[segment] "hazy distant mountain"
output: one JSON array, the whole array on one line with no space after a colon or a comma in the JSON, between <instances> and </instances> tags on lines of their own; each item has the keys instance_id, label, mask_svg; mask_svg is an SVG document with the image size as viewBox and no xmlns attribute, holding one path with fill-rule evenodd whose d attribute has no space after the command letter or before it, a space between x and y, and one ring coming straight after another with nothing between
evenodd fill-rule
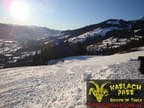
<instances>
[{"instance_id":1,"label":"hazy distant mountain","mask_svg":"<svg viewBox=\"0 0 144 108\"><path fill-rule=\"evenodd\" d=\"M49 29L45 27L28 26L10 25L12 24L10 24L0 24L0 39L12 40L16 40L31 39L40 39L45 38L51 36L58 36L60 33L60 31L56 30Z\"/></svg>"}]
</instances>

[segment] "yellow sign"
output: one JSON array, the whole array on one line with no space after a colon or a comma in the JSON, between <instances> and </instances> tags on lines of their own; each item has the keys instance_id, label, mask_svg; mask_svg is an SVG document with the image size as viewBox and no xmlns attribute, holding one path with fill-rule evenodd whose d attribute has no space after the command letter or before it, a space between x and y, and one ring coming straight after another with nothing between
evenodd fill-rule
<instances>
[{"instance_id":1,"label":"yellow sign","mask_svg":"<svg viewBox=\"0 0 144 108\"><path fill-rule=\"evenodd\" d=\"M107 89L103 88L110 82L106 82L102 84L101 85L100 87L99 84L94 81L90 81L88 82L96 87L94 88L90 88L89 91L88 95L92 95L93 93L93 95L97 100L97 102L102 102L102 100L104 96L108 96L108 94L109 94Z\"/></svg>"},{"instance_id":2,"label":"yellow sign","mask_svg":"<svg viewBox=\"0 0 144 108\"><path fill-rule=\"evenodd\" d=\"M139 80L136 79L132 80L91 80L87 82L87 102L88 108L113 108L111 107L120 108L124 108L122 107L131 108L144 108L144 80Z\"/></svg>"}]
</instances>

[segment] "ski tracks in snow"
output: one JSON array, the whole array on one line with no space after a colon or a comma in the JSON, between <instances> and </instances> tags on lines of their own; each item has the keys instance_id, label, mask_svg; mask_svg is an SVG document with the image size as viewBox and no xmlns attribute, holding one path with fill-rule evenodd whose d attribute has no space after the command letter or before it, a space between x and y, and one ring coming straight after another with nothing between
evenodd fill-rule
<instances>
[{"instance_id":1,"label":"ski tracks in snow","mask_svg":"<svg viewBox=\"0 0 144 108\"><path fill-rule=\"evenodd\" d=\"M118 54L114 56L110 57L101 57L89 58L86 60L72 60L64 61L64 63L59 63L55 65L48 66L28 67L15 68L5 69L1 69L0 72L0 108L86 108L86 81L90 79L137 79L144 78L144 76L139 73L138 70L139 66L139 62L135 60L132 61L120 62L115 58L120 58L120 61L126 60L125 59L125 55L121 55L121 59ZM144 54L143 52L141 53L130 54L132 58L133 57L136 56L140 54L142 55ZM126 58L129 57L127 53Z\"/></svg>"}]
</instances>

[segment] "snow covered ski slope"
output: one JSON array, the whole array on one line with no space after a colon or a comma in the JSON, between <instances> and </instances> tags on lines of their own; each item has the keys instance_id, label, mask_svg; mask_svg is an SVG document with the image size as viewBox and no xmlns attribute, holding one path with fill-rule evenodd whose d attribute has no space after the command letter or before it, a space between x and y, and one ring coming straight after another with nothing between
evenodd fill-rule
<instances>
[{"instance_id":1,"label":"snow covered ski slope","mask_svg":"<svg viewBox=\"0 0 144 108\"><path fill-rule=\"evenodd\" d=\"M91 79L144 79L144 75L141 75L138 71L139 66L139 62L136 57L144 55L144 51L135 52L124 54L117 54L110 56L83 56L64 58L64 62L59 62L58 64L54 65L45 66L29 67L14 68L2 69L0 71L0 108L86 108L86 80Z\"/></svg>"}]
</instances>

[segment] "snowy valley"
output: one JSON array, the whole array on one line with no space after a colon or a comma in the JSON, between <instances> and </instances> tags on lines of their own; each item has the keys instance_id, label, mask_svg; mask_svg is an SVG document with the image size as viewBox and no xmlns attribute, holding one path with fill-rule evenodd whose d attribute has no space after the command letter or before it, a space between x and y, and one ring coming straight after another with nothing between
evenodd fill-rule
<instances>
[{"instance_id":1,"label":"snowy valley","mask_svg":"<svg viewBox=\"0 0 144 108\"><path fill-rule=\"evenodd\" d=\"M138 48L144 46L144 22L143 18L140 19L132 20L128 21L120 19L110 19L97 24L89 25L78 29L62 31L49 29L45 27L27 26L10 25L6 24L0 24L0 67L2 68L22 66L46 65L47 65L47 61L55 60L56 59L60 59L64 57L76 56L87 55L110 55L118 53L125 53L139 50Z\"/></svg>"}]
</instances>

